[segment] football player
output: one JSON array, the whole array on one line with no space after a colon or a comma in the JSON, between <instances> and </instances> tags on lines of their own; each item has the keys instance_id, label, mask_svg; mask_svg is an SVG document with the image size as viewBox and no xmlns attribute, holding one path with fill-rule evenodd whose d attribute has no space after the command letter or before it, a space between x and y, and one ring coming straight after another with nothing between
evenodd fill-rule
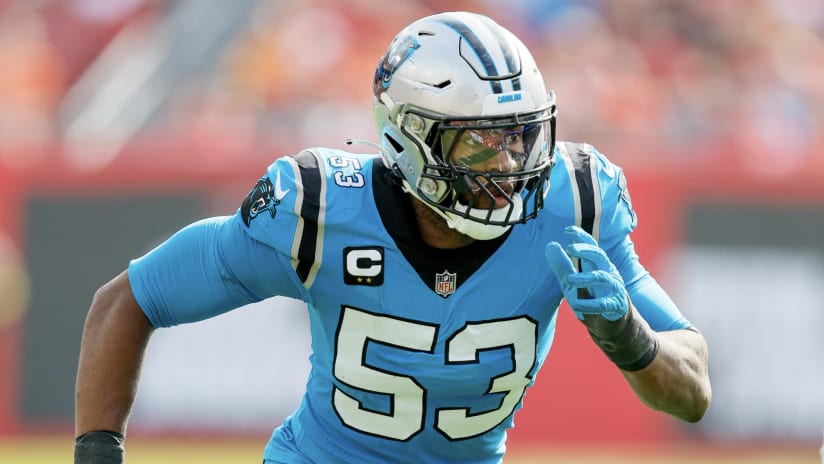
<instances>
[{"instance_id":1,"label":"football player","mask_svg":"<svg viewBox=\"0 0 824 464\"><path fill-rule=\"evenodd\" d=\"M307 302L312 338L311 372L300 407L275 429L263 453L265 463L500 462L505 452L507 432L552 345L559 306L564 297L597 344L615 365L644 404L686 421L698 421L710 404L706 342L638 260L630 235L637 223L622 170L590 145L555 141L556 103L528 49L510 32L485 16L455 11L419 19L398 33L378 65L373 80L373 107L379 141L377 154L362 154L327 148L313 148L274 161L233 215L205 219L182 229L96 292L84 328L76 388L76 463L122 463L127 418L134 398L144 350L154 329L202 320L278 294Z\"/></svg>"}]
</instances>

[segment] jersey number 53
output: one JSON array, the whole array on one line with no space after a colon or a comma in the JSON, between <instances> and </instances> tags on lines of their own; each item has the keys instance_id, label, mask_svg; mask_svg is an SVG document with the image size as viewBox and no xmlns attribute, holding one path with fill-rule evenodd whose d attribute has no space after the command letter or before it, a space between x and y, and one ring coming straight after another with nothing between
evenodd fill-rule
<instances>
[{"instance_id":1,"label":"jersey number 53","mask_svg":"<svg viewBox=\"0 0 824 464\"><path fill-rule=\"evenodd\" d=\"M423 429L424 423L426 389L413 377L370 367L365 362L368 341L376 341L399 349L434 354L438 326L410 320L403 320L344 306L337 335L334 374L337 380L354 389L386 395L390 398L389 414L364 409L360 401L335 386L333 397L334 408L340 418L347 426L368 434L402 441L409 440ZM445 365L477 363L480 350L511 348L514 365L509 372L491 378L487 394L503 394L503 399L497 409L471 415L468 404L435 410L435 428L449 439L457 440L475 437L495 428L509 416L517 405L530 381L536 357L536 322L526 317L515 318L466 324L447 339Z\"/></svg>"}]
</instances>

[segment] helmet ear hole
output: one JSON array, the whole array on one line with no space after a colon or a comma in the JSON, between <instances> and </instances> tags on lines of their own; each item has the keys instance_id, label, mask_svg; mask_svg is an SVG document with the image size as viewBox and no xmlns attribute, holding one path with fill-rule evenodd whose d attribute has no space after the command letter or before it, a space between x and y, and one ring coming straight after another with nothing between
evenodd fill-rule
<instances>
[{"instance_id":1,"label":"helmet ear hole","mask_svg":"<svg viewBox=\"0 0 824 464\"><path fill-rule=\"evenodd\" d=\"M393 152L397 153L401 153L405 150L404 149L403 145L388 133L384 133L384 138L389 142L393 149Z\"/></svg>"}]
</instances>

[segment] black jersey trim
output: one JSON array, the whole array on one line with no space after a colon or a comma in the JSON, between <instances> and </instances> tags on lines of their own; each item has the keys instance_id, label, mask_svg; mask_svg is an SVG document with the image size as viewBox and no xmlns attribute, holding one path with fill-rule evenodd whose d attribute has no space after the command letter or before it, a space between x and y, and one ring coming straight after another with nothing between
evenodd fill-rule
<instances>
[{"instance_id":1,"label":"black jersey trim","mask_svg":"<svg viewBox=\"0 0 824 464\"><path fill-rule=\"evenodd\" d=\"M300 190L302 194L296 203L296 214L299 221L294 253L297 258L295 265L295 270L302 283L307 287L311 285L317 268L320 264L321 258L319 246L322 242L322 225L324 208L323 197L326 189L325 178L321 172L322 166L314 153L307 150L293 156L297 166L297 174L302 185Z\"/></svg>"},{"instance_id":2,"label":"black jersey trim","mask_svg":"<svg viewBox=\"0 0 824 464\"><path fill-rule=\"evenodd\" d=\"M580 222L578 225L588 233L592 235L595 218L595 197L593 185L591 158L588 153L577 150L570 157L573 163L574 171L574 179L578 188L578 200L580 207Z\"/></svg>"},{"instance_id":3,"label":"black jersey trim","mask_svg":"<svg viewBox=\"0 0 824 464\"><path fill-rule=\"evenodd\" d=\"M575 213L575 225L579 226L599 241L599 232L602 213L602 202L600 186L598 178L598 164L592 149L589 145L576 143L562 142L557 145L559 154L564 160L570 180Z\"/></svg>"}]
</instances>

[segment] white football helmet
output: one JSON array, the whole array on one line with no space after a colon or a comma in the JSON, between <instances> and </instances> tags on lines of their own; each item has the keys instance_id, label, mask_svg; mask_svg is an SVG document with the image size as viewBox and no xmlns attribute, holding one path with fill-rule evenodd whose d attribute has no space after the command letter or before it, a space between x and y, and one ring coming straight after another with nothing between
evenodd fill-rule
<instances>
[{"instance_id":1,"label":"white football helmet","mask_svg":"<svg viewBox=\"0 0 824 464\"><path fill-rule=\"evenodd\" d=\"M430 16L414 22L396 36L376 69L373 86L373 107L384 163L400 177L405 189L443 217L451 228L477 239L491 239L500 236L513 225L535 217L543 206L554 158L556 106L554 92L547 92L542 76L530 52L518 38L488 17L466 12L451 12Z\"/></svg>"}]
</instances>

